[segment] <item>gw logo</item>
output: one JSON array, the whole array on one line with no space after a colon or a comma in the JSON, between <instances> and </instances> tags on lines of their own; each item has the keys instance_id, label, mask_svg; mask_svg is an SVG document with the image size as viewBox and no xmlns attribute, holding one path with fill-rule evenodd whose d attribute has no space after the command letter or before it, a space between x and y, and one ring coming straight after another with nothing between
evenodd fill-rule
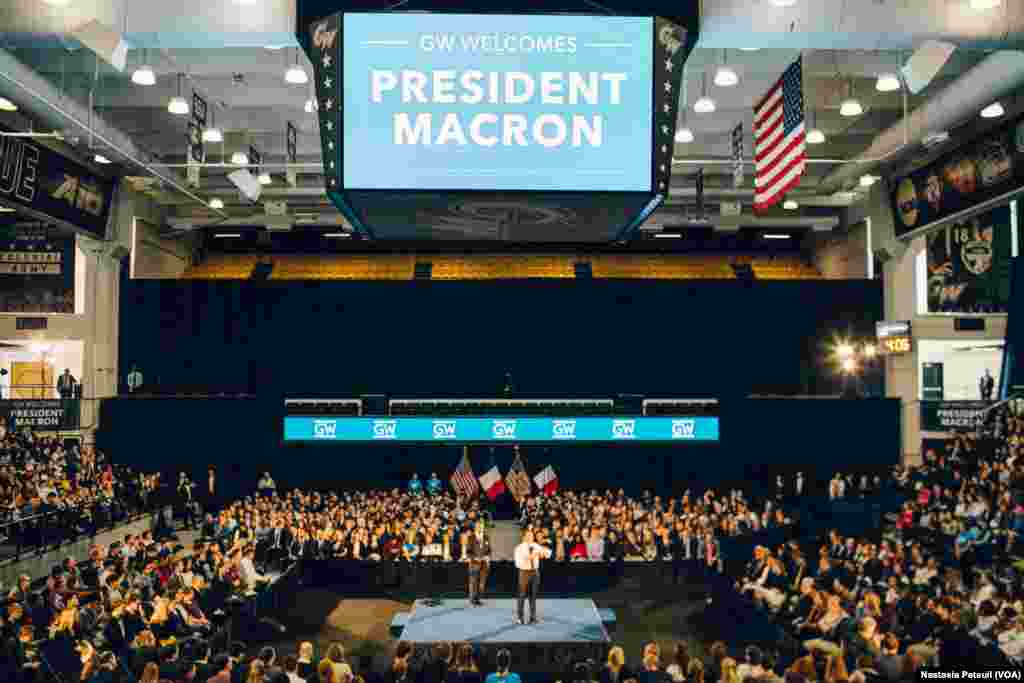
<instances>
[{"instance_id":1,"label":"gw logo","mask_svg":"<svg viewBox=\"0 0 1024 683\"><path fill-rule=\"evenodd\" d=\"M453 421L435 421L433 424L433 438L438 439L452 439L456 438L456 423Z\"/></svg>"},{"instance_id":2,"label":"gw logo","mask_svg":"<svg viewBox=\"0 0 1024 683\"><path fill-rule=\"evenodd\" d=\"M635 420L614 420L612 427L612 437L615 439L631 439L635 438Z\"/></svg>"},{"instance_id":3,"label":"gw logo","mask_svg":"<svg viewBox=\"0 0 1024 683\"><path fill-rule=\"evenodd\" d=\"M576 422L573 420L554 420L552 426L552 439L576 439Z\"/></svg>"},{"instance_id":4,"label":"gw logo","mask_svg":"<svg viewBox=\"0 0 1024 683\"><path fill-rule=\"evenodd\" d=\"M502 420L492 422L492 434L495 439L514 439L516 435L517 422L513 420Z\"/></svg>"},{"instance_id":5,"label":"gw logo","mask_svg":"<svg viewBox=\"0 0 1024 683\"><path fill-rule=\"evenodd\" d=\"M672 439L691 439L695 438L695 422L692 420L673 420L672 425Z\"/></svg>"},{"instance_id":6,"label":"gw logo","mask_svg":"<svg viewBox=\"0 0 1024 683\"><path fill-rule=\"evenodd\" d=\"M396 438L397 432L397 423L392 420L374 420L372 428L374 439L392 439Z\"/></svg>"},{"instance_id":7,"label":"gw logo","mask_svg":"<svg viewBox=\"0 0 1024 683\"><path fill-rule=\"evenodd\" d=\"M313 437L319 439L336 439L336 432L337 422L333 420L315 420L313 424Z\"/></svg>"}]
</instances>

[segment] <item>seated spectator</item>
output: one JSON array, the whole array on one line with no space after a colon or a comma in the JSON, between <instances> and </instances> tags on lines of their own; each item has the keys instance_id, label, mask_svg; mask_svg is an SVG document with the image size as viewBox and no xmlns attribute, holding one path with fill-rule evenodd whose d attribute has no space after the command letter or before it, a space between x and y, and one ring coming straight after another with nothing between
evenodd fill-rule
<instances>
[{"instance_id":1,"label":"seated spectator","mask_svg":"<svg viewBox=\"0 0 1024 683\"><path fill-rule=\"evenodd\" d=\"M487 676L485 683L522 683L518 674L510 671L511 667L511 654L509 650L503 648L499 650L496 656L496 670Z\"/></svg>"},{"instance_id":2,"label":"seated spectator","mask_svg":"<svg viewBox=\"0 0 1024 683\"><path fill-rule=\"evenodd\" d=\"M613 646L609 650L605 664L602 668L599 675L599 679L601 683L618 683L625 679L625 657L623 649L617 646ZM490 683L490 677L488 677L488 683Z\"/></svg>"}]
</instances>

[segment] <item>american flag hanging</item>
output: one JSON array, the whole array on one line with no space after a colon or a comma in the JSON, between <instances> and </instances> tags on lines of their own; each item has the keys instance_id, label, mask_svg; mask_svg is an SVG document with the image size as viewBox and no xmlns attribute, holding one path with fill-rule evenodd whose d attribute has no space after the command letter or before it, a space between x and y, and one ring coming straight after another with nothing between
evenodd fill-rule
<instances>
[{"instance_id":1,"label":"american flag hanging","mask_svg":"<svg viewBox=\"0 0 1024 683\"><path fill-rule=\"evenodd\" d=\"M782 76L754 109L755 177L755 191L754 206L755 212L765 210L781 200L785 193L797 186L806 167L805 123L802 84L802 57L787 68Z\"/></svg>"},{"instance_id":2,"label":"american flag hanging","mask_svg":"<svg viewBox=\"0 0 1024 683\"><path fill-rule=\"evenodd\" d=\"M479 486L474 472L473 471L467 454L464 454L458 466L451 477L451 485L460 496L471 497L475 496L479 490Z\"/></svg>"}]
</instances>

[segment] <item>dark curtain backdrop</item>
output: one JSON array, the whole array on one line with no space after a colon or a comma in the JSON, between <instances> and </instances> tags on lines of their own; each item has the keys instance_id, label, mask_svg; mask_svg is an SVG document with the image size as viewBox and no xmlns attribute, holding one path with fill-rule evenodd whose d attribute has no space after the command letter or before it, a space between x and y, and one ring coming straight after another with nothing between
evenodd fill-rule
<instances>
[{"instance_id":1,"label":"dark curtain backdrop","mask_svg":"<svg viewBox=\"0 0 1024 683\"><path fill-rule=\"evenodd\" d=\"M825 339L836 333L873 337L875 322L883 316L881 286L871 281L766 282L567 281L407 282L278 282L152 281L124 280L121 297L121 366L139 365L150 389L166 392L245 392L277 396L315 393L348 396L370 393L421 395L490 395L501 391L505 371L511 371L518 392L539 395L569 395L631 393L678 396L742 396L751 393L835 393L833 369L821 363Z\"/></svg>"}]
</instances>

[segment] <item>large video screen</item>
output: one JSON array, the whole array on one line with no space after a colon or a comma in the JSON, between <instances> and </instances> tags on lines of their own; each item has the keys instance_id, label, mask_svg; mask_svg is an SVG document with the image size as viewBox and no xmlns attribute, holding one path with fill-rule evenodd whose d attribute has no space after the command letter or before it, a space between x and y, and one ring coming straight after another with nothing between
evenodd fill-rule
<instances>
[{"instance_id":1,"label":"large video screen","mask_svg":"<svg viewBox=\"0 0 1024 683\"><path fill-rule=\"evenodd\" d=\"M284 426L284 441L379 441L480 443L485 442L600 442L629 441L654 442L717 442L719 438L719 421L717 417L648 417L626 418L585 417L573 418L500 418L336 417L286 416Z\"/></svg>"},{"instance_id":2,"label":"large video screen","mask_svg":"<svg viewBox=\"0 0 1024 683\"><path fill-rule=\"evenodd\" d=\"M369 13L344 15L342 58L343 186L350 189L651 192L652 186L653 18L629 17Z\"/></svg>"}]
</instances>

